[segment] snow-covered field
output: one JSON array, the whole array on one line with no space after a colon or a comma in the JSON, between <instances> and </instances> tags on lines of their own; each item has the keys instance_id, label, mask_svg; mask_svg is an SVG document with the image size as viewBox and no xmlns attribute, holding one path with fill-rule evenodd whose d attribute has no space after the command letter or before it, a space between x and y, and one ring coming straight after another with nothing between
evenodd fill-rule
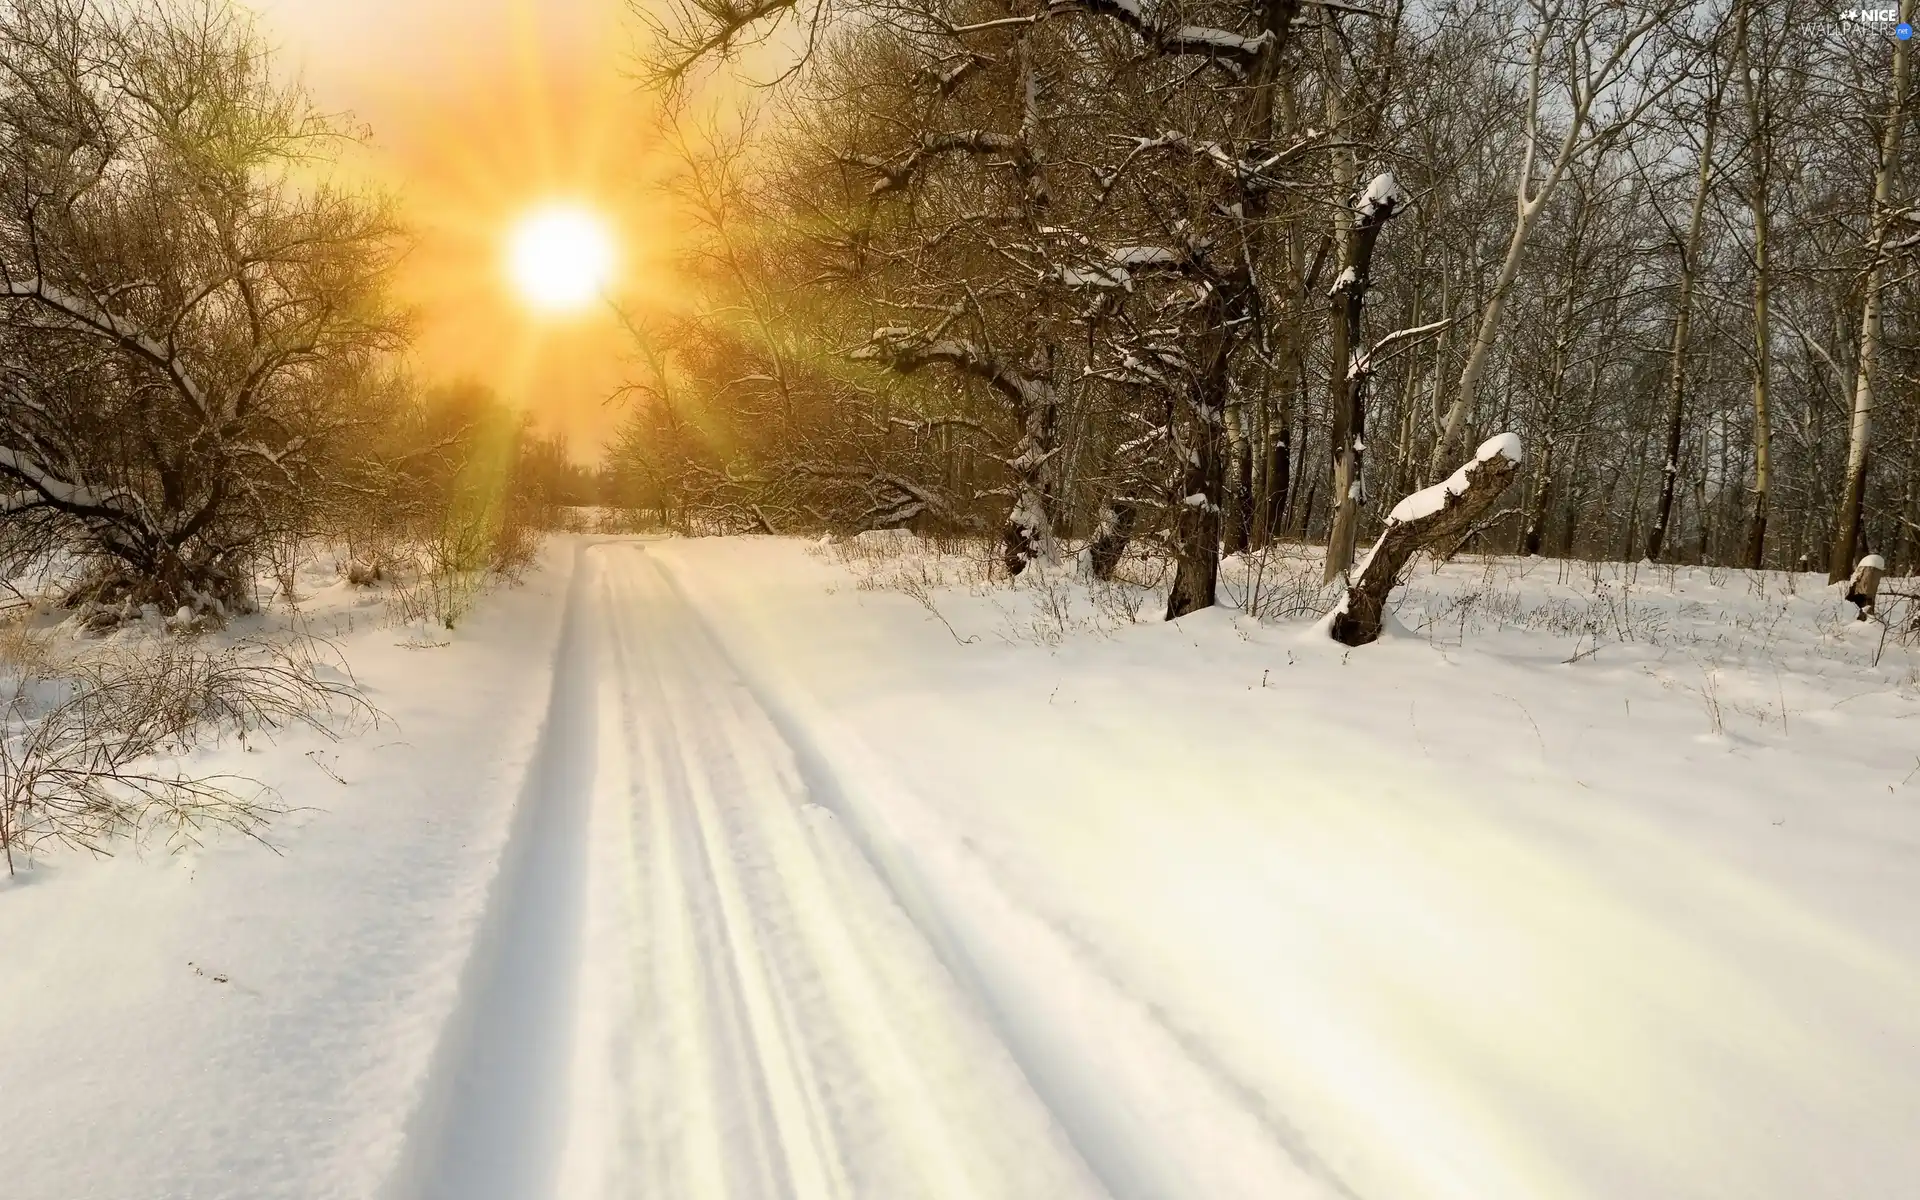
<instances>
[{"instance_id":1,"label":"snow-covered field","mask_svg":"<svg viewBox=\"0 0 1920 1200\"><path fill-rule=\"evenodd\" d=\"M1910 1196L1920 1161L1920 661L1810 577L1475 559L1415 575L1394 636L1354 652L1308 635L1318 596L1310 561L1231 564L1225 592L1244 606L1159 624L1144 592L1041 573L1012 590L917 543L566 538L523 585L494 593L444 647L362 618L344 586L309 601L391 722L337 745L300 738L207 756L273 784L304 811L276 827L278 854L234 840L183 857L53 858L0 889L0 1194L26 1197L654 1197L1573 1198Z\"/></svg>"}]
</instances>

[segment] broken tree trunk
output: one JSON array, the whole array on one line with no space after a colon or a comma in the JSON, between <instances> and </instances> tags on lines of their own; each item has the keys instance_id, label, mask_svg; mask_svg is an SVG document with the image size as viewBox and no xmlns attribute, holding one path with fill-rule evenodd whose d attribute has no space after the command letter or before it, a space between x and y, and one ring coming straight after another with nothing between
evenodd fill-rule
<instances>
[{"instance_id":1,"label":"broken tree trunk","mask_svg":"<svg viewBox=\"0 0 1920 1200\"><path fill-rule=\"evenodd\" d=\"M1877 595L1880 582L1885 572L1886 563L1883 557L1877 554L1869 554L1860 560L1849 582L1846 600L1856 605L1858 609L1857 620L1864 621L1876 613Z\"/></svg>"},{"instance_id":2,"label":"broken tree trunk","mask_svg":"<svg viewBox=\"0 0 1920 1200\"><path fill-rule=\"evenodd\" d=\"M1420 550L1453 545L1465 536L1506 490L1517 475L1523 458L1519 436L1506 432L1482 444L1471 461L1445 481L1406 497L1393 509L1380 536L1328 623L1330 636L1345 645L1358 646L1376 641L1382 629L1386 603L1408 561Z\"/></svg>"}]
</instances>

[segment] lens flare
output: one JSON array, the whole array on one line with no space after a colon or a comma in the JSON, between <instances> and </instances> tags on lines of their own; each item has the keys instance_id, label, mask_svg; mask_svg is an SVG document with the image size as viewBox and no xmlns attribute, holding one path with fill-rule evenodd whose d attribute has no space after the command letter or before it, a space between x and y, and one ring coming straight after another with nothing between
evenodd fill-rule
<instances>
[{"instance_id":1,"label":"lens flare","mask_svg":"<svg viewBox=\"0 0 1920 1200\"><path fill-rule=\"evenodd\" d=\"M529 305L542 312L563 313L579 311L603 296L612 279L615 257L613 239L603 219L584 208L554 205L529 214L514 227L508 243L507 268L515 288Z\"/></svg>"}]
</instances>

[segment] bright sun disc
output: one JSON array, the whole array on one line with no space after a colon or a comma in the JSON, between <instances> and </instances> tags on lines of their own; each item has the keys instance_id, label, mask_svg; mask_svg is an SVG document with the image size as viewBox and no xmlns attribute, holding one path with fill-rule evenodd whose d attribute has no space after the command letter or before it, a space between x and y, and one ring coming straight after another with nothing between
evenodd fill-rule
<instances>
[{"instance_id":1,"label":"bright sun disc","mask_svg":"<svg viewBox=\"0 0 1920 1200\"><path fill-rule=\"evenodd\" d=\"M611 280L614 256L612 239L604 223L592 213L577 208L558 207L539 210L520 221L509 240L508 269L517 290L535 308L553 313L580 310L600 298Z\"/></svg>"}]
</instances>

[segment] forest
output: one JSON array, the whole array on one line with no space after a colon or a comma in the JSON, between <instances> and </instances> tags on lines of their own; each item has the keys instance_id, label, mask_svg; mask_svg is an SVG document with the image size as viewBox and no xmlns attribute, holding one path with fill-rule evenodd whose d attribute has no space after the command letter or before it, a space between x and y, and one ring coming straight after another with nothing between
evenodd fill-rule
<instances>
[{"instance_id":1,"label":"forest","mask_svg":"<svg viewBox=\"0 0 1920 1200\"><path fill-rule=\"evenodd\" d=\"M1920 445L1914 395L1917 248L1908 40L1894 36L1913 6L1861 12L1820 0L1441 0L1435 3L882 0L684 0L642 12L653 48L643 74L667 96L677 195L698 230L684 251L690 301L636 330L642 370L611 466L621 500L680 528L777 531L895 527L993 536L1008 573L1070 546L1107 571L1129 550L1165 565L1169 617L1212 603L1218 560L1281 540L1325 543L1334 580L1402 496L1448 477L1485 437L1516 433L1526 460L1511 485L1450 544L1494 553L1849 572L1871 552L1901 575L1920 561Z\"/></svg>"}]
</instances>

